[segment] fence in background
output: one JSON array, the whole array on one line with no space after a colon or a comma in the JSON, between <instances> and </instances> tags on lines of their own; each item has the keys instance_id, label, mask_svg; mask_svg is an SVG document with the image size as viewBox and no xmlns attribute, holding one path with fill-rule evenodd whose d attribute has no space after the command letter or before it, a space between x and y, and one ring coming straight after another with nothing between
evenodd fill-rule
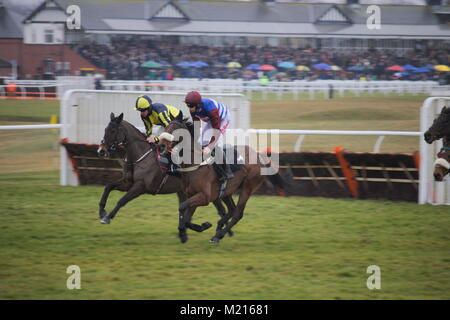
<instances>
[{"instance_id":1,"label":"fence in background","mask_svg":"<svg viewBox=\"0 0 450 320\"><path fill-rule=\"evenodd\" d=\"M446 89L450 91L450 86L439 86L438 82L432 81L368 81L346 80L321 80L313 81L299 80L288 82L271 81L263 84L257 80L245 81L241 79L179 79L172 81L140 81L106 80L101 81L105 90L147 91L184 92L195 90L205 93L215 92L244 94L250 99L256 97L260 99L274 98L279 100L288 99L308 99L341 97L349 95L356 96L366 95L411 94L429 94L433 91ZM41 98L46 98L50 95L45 92L57 92L60 99L66 90L59 87L68 85L69 78L62 82L59 78L58 81L45 80L41 81L35 80L18 80L14 82L18 89L15 95L18 98L36 97ZM93 79L88 77L78 77L80 81L84 79L90 83L89 87L85 85L79 88L92 89ZM7 97L8 85L0 87L0 98ZM71 85L69 89L77 89L76 86ZM26 94L32 88L33 94ZM52 93L52 98L57 97Z\"/></svg>"}]
</instances>

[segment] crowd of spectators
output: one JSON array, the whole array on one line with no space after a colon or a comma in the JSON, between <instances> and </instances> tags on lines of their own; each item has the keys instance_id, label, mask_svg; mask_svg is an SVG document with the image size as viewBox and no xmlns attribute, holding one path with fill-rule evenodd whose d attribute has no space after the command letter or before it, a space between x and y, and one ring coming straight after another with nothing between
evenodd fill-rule
<instances>
[{"instance_id":1,"label":"crowd of spectators","mask_svg":"<svg viewBox=\"0 0 450 320\"><path fill-rule=\"evenodd\" d=\"M391 79L448 81L449 72L439 72L433 69L433 65L450 65L450 49L441 49L425 48L401 52L392 50L373 49L360 51L324 50L309 48L300 49L284 47L262 47L250 46L244 47L238 46L219 47L189 44L177 44L164 41L142 40L138 38L127 39L121 38L115 38L107 45L94 42L74 45L74 49L98 67L107 70L107 79L134 80L170 80L175 77L194 78L231 78L254 79L268 77L273 80L288 81L299 79L352 79L385 80ZM273 71L248 70L246 66L253 64L277 66L281 61L289 61L302 66L308 66L310 70L302 71L294 69L287 69L279 68ZM411 65L417 67L428 67L430 72L415 72L411 71L401 72L390 71L386 68L395 65ZM201 61L209 65L204 67L181 67L176 65L183 61L188 62ZM317 70L311 66L322 63L334 66L338 66L340 70ZM155 61L162 64L161 68L150 69L141 67L142 62ZM227 66L230 61L238 62L242 67L231 68ZM347 69L358 66L360 70L352 71Z\"/></svg>"}]
</instances>

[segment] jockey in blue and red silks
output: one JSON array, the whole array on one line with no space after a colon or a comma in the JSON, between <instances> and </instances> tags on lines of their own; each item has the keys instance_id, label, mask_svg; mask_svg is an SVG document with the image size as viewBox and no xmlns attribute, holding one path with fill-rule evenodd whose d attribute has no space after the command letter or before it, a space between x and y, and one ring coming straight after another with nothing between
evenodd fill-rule
<instances>
[{"instance_id":1,"label":"jockey in blue and red silks","mask_svg":"<svg viewBox=\"0 0 450 320\"><path fill-rule=\"evenodd\" d=\"M190 91L185 98L185 102L191 114L193 121L202 121L206 123L202 128L201 137L201 141L203 149L203 154L207 155L211 153L215 146L220 146L223 135L230 124L231 117L228 108L224 105L212 99L203 98L198 91ZM219 170L223 171L220 180L232 179L234 176L229 165L225 160L224 167L218 166ZM210 139L208 133L210 133L212 132Z\"/></svg>"}]
</instances>

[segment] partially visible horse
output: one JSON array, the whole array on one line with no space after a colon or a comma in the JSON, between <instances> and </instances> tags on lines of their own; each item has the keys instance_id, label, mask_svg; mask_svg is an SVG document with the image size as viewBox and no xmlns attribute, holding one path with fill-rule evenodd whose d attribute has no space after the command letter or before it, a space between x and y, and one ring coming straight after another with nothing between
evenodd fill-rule
<instances>
[{"instance_id":1,"label":"partially visible horse","mask_svg":"<svg viewBox=\"0 0 450 320\"><path fill-rule=\"evenodd\" d=\"M135 198L143 194L164 194L177 193L180 204L185 201L186 197L182 189L181 179L177 176L165 174L159 164L156 145L146 142L146 136L135 127L123 119L123 113L117 117L111 112L110 119L111 121L105 129L105 133L98 152L100 156L107 156L112 152L118 152L126 155L126 161L129 165L129 168L124 168L124 174L123 178L106 186L99 204L99 214L102 224L109 224L121 207ZM127 192L117 203L113 210L108 215L105 209L108 196L112 190L118 190ZM187 227L198 232L204 231L212 226L208 221L200 225L189 223ZM227 213L220 200L214 202L220 216L225 216ZM234 202L226 202L229 211L234 210Z\"/></svg>"},{"instance_id":2,"label":"partially visible horse","mask_svg":"<svg viewBox=\"0 0 450 320\"><path fill-rule=\"evenodd\" d=\"M205 206L214 201L230 198L236 190L239 194L239 199L236 208L227 215L219 220L215 236L209 241L218 243L232 227L240 221L243 216L245 207L248 200L252 193L258 189L268 176L274 186L282 190L284 189L280 174L265 176L261 174L261 169L266 166L259 157L261 156L247 146L239 149L244 155L244 160L240 170L234 173L234 178L228 181L225 188L219 181L216 171L210 163L211 157L201 163L195 163L195 156L196 152L201 152L201 148L188 129L186 123L174 120L165 128L165 132L159 136L160 140L159 146L161 154L169 152L176 153L177 145L183 140L174 141L175 138L173 134L177 129L183 129L190 141L191 150L179 150L185 152L190 153L190 163L184 163L180 164L180 171L183 183L183 188L188 198L186 201L182 202L179 208L180 223L179 224L179 236L182 243L186 242L188 238L186 228L191 222L192 217L197 207L201 206ZM250 159L256 159L256 163L252 165ZM235 152L236 148L232 149L228 152ZM182 157L187 160L189 157Z\"/></svg>"},{"instance_id":3,"label":"partially visible horse","mask_svg":"<svg viewBox=\"0 0 450 320\"><path fill-rule=\"evenodd\" d=\"M443 140L443 146L437 155L437 159L434 164L435 166L433 174L436 181L442 181L445 176L450 172L450 107L444 107L438 117L434 121L430 128L424 133L424 139L427 143L431 144L433 142L442 138Z\"/></svg>"}]
</instances>

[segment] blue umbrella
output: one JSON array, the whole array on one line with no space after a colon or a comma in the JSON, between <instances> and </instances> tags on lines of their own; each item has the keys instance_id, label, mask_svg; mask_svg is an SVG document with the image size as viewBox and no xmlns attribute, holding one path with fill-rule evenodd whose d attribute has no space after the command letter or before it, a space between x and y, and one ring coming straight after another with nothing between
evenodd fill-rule
<instances>
[{"instance_id":1,"label":"blue umbrella","mask_svg":"<svg viewBox=\"0 0 450 320\"><path fill-rule=\"evenodd\" d=\"M331 70L331 66L327 64L323 63L318 63L320 64L316 64L312 66L313 68L323 70Z\"/></svg>"},{"instance_id":2,"label":"blue umbrella","mask_svg":"<svg viewBox=\"0 0 450 320\"><path fill-rule=\"evenodd\" d=\"M362 66L352 66L346 69L349 71L363 71L364 69L364 67Z\"/></svg>"},{"instance_id":3,"label":"blue umbrella","mask_svg":"<svg viewBox=\"0 0 450 320\"><path fill-rule=\"evenodd\" d=\"M251 64L247 66L246 69L251 70L259 70L260 66L259 64Z\"/></svg>"},{"instance_id":4,"label":"blue umbrella","mask_svg":"<svg viewBox=\"0 0 450 320\"><path fill-rule=\"evenodd\" d=\"M199 68L204 67L208 67L209 65L208 63L201 61L195 61L197 62L192 62L191 65L193 67Z\"/></svg>"},{"instance_id":5,"label":"blue umbrella","mask_svg":"<svg viewBox=\"0 0 450 320\"><path fill-rule=\"evenodd\" d=\"M173 65L169 63L170 62L164 61L158 61L158 63L165 67L170 67Z\"/></svg>"},{"instance_id":6,"label":"blue umbrella","mask_svg":"<svg viewBox=\"0 0 450 320\"><path fill-rule=\"evenodd\" d=\"M417 68L414 70L412 71L419 73L428 72L432 71L427 67L421 67Z\"/></svg>"},{"instance_id":7,"label":"blue umbrella","mask_svg":"<svg viewBox=\"0 0 450 320\"><path fill-rule=\"evenodd\" d=\"M404 65L402 67L406 70L410 71L414 71L416 68L417 70L417 68L409 64Z\"/></svg>"},{"instance_id":8,"label":"blue umbrella","mask_svg":"<svg viewBox=\"0 0 450 320\"><path fill-rule=\"evenodd\" d=\"M177 63L176 66L183 68L187 68L191 67L191 63L186 61L184 61Z\"/></svg>"},{"instance_id":9,"label":"blue umbrella","mask_svg":"<svg viewBox=\"0 0 450 320\"><path fill-rule=\"evenodd\" d=\"M288 61L284 61L277 64L278 67L288 69L292 69L296 67L295 63Z\"/></svg>"}]
</instances>

